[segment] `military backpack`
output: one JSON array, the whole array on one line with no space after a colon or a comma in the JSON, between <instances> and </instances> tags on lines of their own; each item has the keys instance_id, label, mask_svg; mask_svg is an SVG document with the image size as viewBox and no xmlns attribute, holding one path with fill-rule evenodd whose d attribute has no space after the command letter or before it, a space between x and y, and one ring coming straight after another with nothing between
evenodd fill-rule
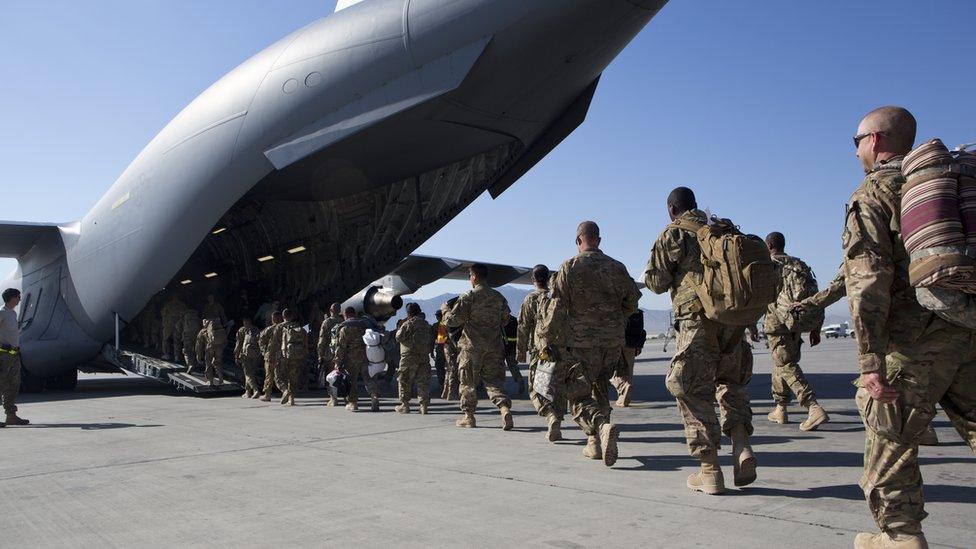
<instances>
[{"instance_id":1,"label":"military backpack","mask_svg":"<svg viewBox=\"0 0 976 549\"><path fill-rule=\"evenodd\" d=\"M687 219L676 219L672 225L695 233L700 247L703 270L702 282L695 290L703 308L706 317L722 324L738 326L754 325L776 298L779 275L764 241L759 236L744 234L730 220L713 217L706 226Z\"/></svg>"},{"instance_id":2,"label":"military backpack","mask_svg":"<svg viewBox=\"0 0 976 549\"><path fill-rule=\"evenodd\" d=\"M287 359L305 359L308 353L307 346L307 334L302 326L295 325L288 325L283 328L282 341L282 355Z\"/></svg>"},{"instance_id":3,"label":"military backpack","mask_svg":"<svg viewBox=\"0 0 976 549\"><path fill-rule=\"evenodd\" d=\"M569 321L567 309L559 299L554 297L551 292L547 292L539 300L537 314L537 319L534 337L538 350L541 351L548 348L553 350L567 346L568 342Z\"/></svg>"},{"instance_id":4,"label":"military backpack","mask_svg":"<svg viewBox=\"0 0 976 549\"><path fill-rule=\"evenodd\" d=\"M781 261L777 261L780 265L783 287L777 297L775 308L776 315L789 331L801 333L819 331L823 325L825 317L824 308L815 306L794 308L792 305L816 294L819 290L815 275L810 267L800 259L792 257L788 257Z\"/></svg>"},{"instance_id":5,"label":"military backpack","mask_svg":"<svg viewBox=\"0 0 976 549\"><path fill-rule=\"evenodd\" d=\"M207 326L207 338L210 343L218 346L226 344L227 340L227 333L226 329L215 321L211 321Z\"/></svg>"}]
</instances>

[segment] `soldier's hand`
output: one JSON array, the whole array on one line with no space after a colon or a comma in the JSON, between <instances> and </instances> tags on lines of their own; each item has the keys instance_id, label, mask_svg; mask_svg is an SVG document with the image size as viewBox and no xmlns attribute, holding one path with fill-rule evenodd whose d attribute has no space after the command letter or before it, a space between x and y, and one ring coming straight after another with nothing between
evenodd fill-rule
<instances>
[{"instance_id":1,"label":"soldier's hand","mask_svg":"<svg viewBox=\"0 0 976 549\"><path fill-rule=\"evenodd\" d=\"M821 341L821 333L818 331L811 331L809 335L811 347L817 346Z\"/></svg>"},{"instance_id":2,"label":"soldier's hand","mask_svg":"<svg viewBox=\"0 0 976 549\"><path fill-rule=\"evenodd\" d=\"M760 341L760 337L759 337L758 333L751 330L749 330L749 337L751 341L756 342Z\"/></svg>"},{"instance_id":3,"label":"soldier's hand","mask_svg":"<svg viewBox=\"0 0 976 549\"><path fill-rule=\"evenodd\" d=\"M861 375L860 386L867 390L872 399L884 403L890 403L896 401L900 395L897 389L891 386L885 376L879 372L869 372Z\"/></svg>"}]
</instances>

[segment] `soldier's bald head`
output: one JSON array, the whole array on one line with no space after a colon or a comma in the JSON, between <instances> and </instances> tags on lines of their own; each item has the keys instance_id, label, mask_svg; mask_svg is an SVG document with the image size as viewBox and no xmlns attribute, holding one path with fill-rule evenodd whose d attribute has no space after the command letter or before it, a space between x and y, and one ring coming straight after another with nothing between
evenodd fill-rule
<instances>
[{"instance_id":1,"label":"soldier's bald head","mask_svg":"<svg viewBox=\"0 0 976 549\"><path fill-rule=\"evenodd\" d=\"M694 193L690 188L684 187L676 187L669 195L667 199L667 204L678 214L697 208L697 201Z\"/></svg>"},{"instance_id":2,"label":"soldier's bald head","mask_svg":"<svg viewBox=\"0 0 976 549\"><path fill-rule=\"evenodd\" d=\"M581 251L589 250L598 248L601 240L599 226L595 222L587 220L580 223L577 229L576 238L578 249Z\"/></svg>"},{"instance_id":3,"label":"soldier's bald head","mask_svg":"<svg viewBox=\"0 0 976 549\"><path fill-rule=\"evenodd\" d=\"M772 232L767 235L765 242L770 251L781 252L785 251L785 236L780 232Z\"/></svg>"},{"instance_id":4,"label":"soldier's bald head","mask_svg":"<svg viewBox=\"0 0 976 549\"><path fill-rule=\"evenodd\" d=\"M858 135L874 133L883 134L886 138L891 152L897 154L906 154L911 150L916 138L917 122L914 116L905 108L896 106L885 106L873 110L863 117L858 128Z\"/></svg>"}]
</instances>

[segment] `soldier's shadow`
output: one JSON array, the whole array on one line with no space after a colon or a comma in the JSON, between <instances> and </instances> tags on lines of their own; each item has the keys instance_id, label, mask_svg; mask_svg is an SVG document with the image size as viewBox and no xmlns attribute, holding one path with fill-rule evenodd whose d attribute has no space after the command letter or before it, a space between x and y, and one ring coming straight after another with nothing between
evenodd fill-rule
<instances>
[{"instance_id":1,"label":"soldier's shadow","mask_svg":"<svg viewBox=\"0 0 976 549\"><path fill-rule=\"evenodd\" d=\"M803 499L816 499L829 498L859 501L864 499L864 494L856 484L842 484L844 485L821 486L804 489L786 489L758 486L745 488L749 495L779 497L785 497ZM971 503L976 500L976 487L939 484L935 485L925 484L924 489L925 502L956 503Z\"/></svg>"}]
</instances>

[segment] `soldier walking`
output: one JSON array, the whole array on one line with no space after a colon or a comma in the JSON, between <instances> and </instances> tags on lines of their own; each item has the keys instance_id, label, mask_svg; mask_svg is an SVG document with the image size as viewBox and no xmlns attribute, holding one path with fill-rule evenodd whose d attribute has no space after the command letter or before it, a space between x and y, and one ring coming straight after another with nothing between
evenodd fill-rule
<instances>
[{"instance_id":1,"label":"soldier walking","mask_svg":"<svg viewBox=\"0 0 976 549\"><path fill-rule=\"evenodd\" d=\"M197 360L205 364L205 379L213 388L224 384L222 359L227 340L226 330L214 317L203 320L203 327L197 335Z\"/></svg>"},{"instance_id":2,"label":"soldier walking","mask_svg":"<svg viewBox=\"0 0 976 549\"><path fill-rule=\"evenodd\" d=\"M421 309L417 303L409 303L406 308L407 319L396 332L396 338L400 346L400 361L397 375L400 404L395 409L397 413L406 414L410 412L410 403L415 384L419 403L419 410L422 415L427 414L430 398L430 364L429 360L430 344L430 327L421 316Z\"/></svg>"},{"instance_id":3,"label":"soldier walking","mask_svg":"<svg viewBox=\"0 0 976 549\"><path fill-rule=\"evenodd\" d=\"M283 322L283 317L281 311L274 311L270 318L270 325L263 329L259 334L259 345L264 359L265 371L264 393L259 400L266 402L270 402L274 388L279 377L278 366L280 359L280 341L279 337L280 331L279 327Z\"/></svg>"},{"instance_id":4,"label":"soldier walking","mask_svg":"<svg viewBox=\"0 0 976 549\"><path fill-rule=\"evenodd\" d=\"M297 315L290 309L285 309L282 315L285 322L278 328L281 344L280 353L281 361L279 366L284 384L281 404L291 406L295 405L294 395L300 388L299 376L303 373L303 365L308 356L308 334L305 330L297 321Z\"/></svg>"},{"instance_id":5,"label":"soldier walking","mask_svg":"<svg viewBox=\"0 0 976 549\"><path fill-rule=\"evenodd\" d=\"M358 411L358 379L362 377L371 399L371 411L379 412L379 396L376 378L369 375L366 345L363 339L367 328L366 322L362 319L356 318L355 308L347 307L344 312L344 321L338 325L337 341L334 358L334 366L338 369L344 369L349 376L351 388L346 400L346 409L353 412Z\"/></svg>"},{"instance_id":6,"label":"soldier walking","mask_svg":"<svg viewBox=\"0 0 976 549\"><path fill-rule=\"evenodd\" d=\"M3 306L0 310L0 398L2 402L5 414L5 422L0 422L0 427L26 425L30 423L28 420L18 417L16 413L18 409L16 403L20 388L21 368L19 332L18 318L15 309L21 301L21 292L13 288L7 288L2 294Z\"/></svg>"},{"instance_id":7,"label":"soldier walking","mask_svg":"<svg viewBox=\"0 0 976 549\"><path fill-rule=\"evenodd\" d=\"M535 391L536 378L544 349L540 349L535 333L543 309L550 299L549 283L550 271L546 265L535 265L532 271L534 290L525 297L520 309L516 347L517 361L529 363L529 375L528 388L530 400L539 415L547 419L548 426L546 435L548 442L556 442L562 440L561 425L566 413L567 403L565 391L564 364L551 363L553 371L548 373L550 388L546 396Z\"/></svg>"},{"instance_id":8,"label":"soldier walking","mask_svg":"<svg viewBox=\"0 0 976 549\"><path fill-rule=\"evenodd\" d=\"M514 427L511 411L511 401L504 389L505 374L503 367L504 342L501 329L509 321L510 311L507 302L501 294L487 285L487 265L476 263L469 267L469 280L473 289L459 297L450 311L445 313L444 320L447 326L461 329L460 350L458 368L462 417L455 422L458 427L471 428L476 427L475 414L478 402L477 389L479 383L483 383L492 402L500 410L503 429L507 431Z\"/></svg>"},{"instance_id":9,"label":"soldier walking","mask_svg":"<svg viewBox=\"0 0 976 549\"><path fill-rule=\"evenodd\" d=\"M261 390L257 383L258 372L261 365L261 355L259 341L259 332L250 319L245 316L242 322L243 326L237 330L234 355L236 364L240 367L244 374L244 383L245 391L242 398L260 398Z\"/></svg>"},{"instance_id":10,"label":"soldier walking","mask_svg":"<svg viewBox=\"0 0 976 549\"><path fill-rule=\"evenodd\" d=\"M332 303L329 309L329 314L323 321L320 328L317 343L317 353L319 368L326 370L326 375L332 367L334 356L334 349L337 337L337 327L343 320L342 315L341 304L337 303ZM337 401L336 396L330 393L329 399L326 403L327 406L337 406Z\"/></svg>"}]
</instances>

